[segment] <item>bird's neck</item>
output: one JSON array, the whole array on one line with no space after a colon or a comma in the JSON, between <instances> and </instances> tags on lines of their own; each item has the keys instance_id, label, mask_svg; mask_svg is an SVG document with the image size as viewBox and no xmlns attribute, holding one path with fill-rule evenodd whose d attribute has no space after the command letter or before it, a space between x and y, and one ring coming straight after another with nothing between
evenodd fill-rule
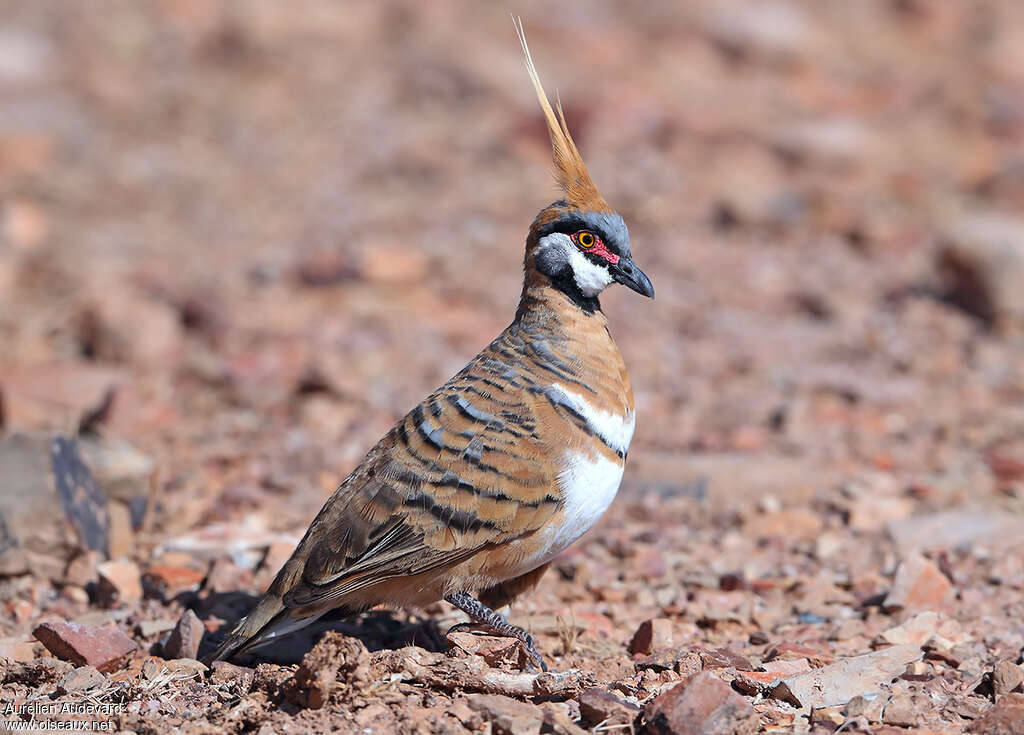
<instances>
[{"instance_id":1,"label":"bird's neck","mask_svg":"<svg viewBox=\"0 0 1024 735\"><path fill-rule=\"evenodd\" d=\"M572 375L575 380L587 387L587 401L596 401L603 411L623 415L633 408L632 391L622 355L612 336L604 313L598 307L591 310L583 309L567 294L552 284L532 283L528 280L525 285L515 320L506 332L513 341L525 345L525 354L538 363L553 364L557 371Z\"/></svg>"},{"instance_id":2,"label":"bird's neck","mask_svg":"<svg viewBox=\"0 0 1024 735\"><path fill-rule=\"evenodd\" d=\"M549 277L532 268L527 267L520 301L515 318L519 320L535 312L539 314L549 313L562 314L575 318L579 316L598 317L603 322L604 318L598 298L594 296L589 297L584 295L570 273L558 278Z\"/></svg>"}]
</instances>

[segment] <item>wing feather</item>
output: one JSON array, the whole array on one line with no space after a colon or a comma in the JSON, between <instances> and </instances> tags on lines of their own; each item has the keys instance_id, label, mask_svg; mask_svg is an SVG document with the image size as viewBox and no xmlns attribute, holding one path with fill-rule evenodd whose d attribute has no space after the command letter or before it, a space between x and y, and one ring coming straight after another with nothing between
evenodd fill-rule
<instances>
[{"instance_id":1,"label":"wing feather","mask_svg":"<svg viewBox=\"0 0 1024 735\"><path fill-rule=\"evenodd\" d=\"M548 454L537 435L536 398L528 389L533 380L514 371L512 362L520 358L505 345L501 355L486 352L404 417L374 448L321 509L295 554L305 558L301 575L281 596L288 608L340 605L346 596L389 579L424 573L460 563L484 548L534 532L555 512L560 499L554 494L556 469L542 459Z\"/></svg>"}]
</instances>

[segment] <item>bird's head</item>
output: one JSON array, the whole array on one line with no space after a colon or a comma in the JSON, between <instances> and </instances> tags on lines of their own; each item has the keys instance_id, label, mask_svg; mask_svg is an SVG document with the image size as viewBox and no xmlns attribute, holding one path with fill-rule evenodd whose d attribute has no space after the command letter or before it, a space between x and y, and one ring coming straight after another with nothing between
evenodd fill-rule
<instances>
[{"instance_id":1,"label":"bird's head","mask_svg":"<svg viewBox=\"0 0 1024 735\"><path fill-rule=\"evenodd\" d=\"M587 304L596 302L596 297L611 283L620 283L645 296L654 298L654 290L649 277L633 263L628 230L622 217L610 208L594 185L570 134L560 104L553 109L542 87L531 57L520 20L516 25L525 56L527 68L546 119L552 144L555 177L565 196L540 211L531 226L527 242L525 263L528 283L531 279L546 280L575 300Z\"/></svg>"},{"instance_id":2,"label":"bird's head","mask_svg":"<svg viewBox=\"0 0 1024 735\"><path fill-rule=\"evenodd\" d=\"M531 227L527 243L526 267L534 269L561 290L590 299L596 298L611 283L620 283L645 296L654 298L654 289L649 278L632 260L628 230L622 217L613 211L572 207L566 200L559 200L540 212Z\"/></svg>"}]
</instances>

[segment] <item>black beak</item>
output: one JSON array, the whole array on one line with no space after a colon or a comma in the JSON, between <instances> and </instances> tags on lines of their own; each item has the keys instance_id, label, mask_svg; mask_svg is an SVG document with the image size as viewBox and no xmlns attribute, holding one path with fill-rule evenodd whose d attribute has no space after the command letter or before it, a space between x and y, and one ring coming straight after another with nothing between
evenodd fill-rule
<instances>
[{"instance_id":1,"label":"black beak","mask_svg":"<svg viewBox=\"0 0 1024 735\"><path fill-rule=\"evenodd\" d=\"M653 299L655 294L653 285L647 275L630 260L626 258L620 258L617 264L611 266L610 271L615 281L624 285L638 293Z\"/></svg>"}]
</instances>

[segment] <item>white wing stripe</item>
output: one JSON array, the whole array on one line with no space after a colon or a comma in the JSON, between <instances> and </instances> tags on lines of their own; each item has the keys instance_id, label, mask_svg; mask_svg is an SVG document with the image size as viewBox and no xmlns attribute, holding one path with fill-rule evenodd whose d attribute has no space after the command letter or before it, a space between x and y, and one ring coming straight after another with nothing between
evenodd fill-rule
<instances>
[{"instance_id":1,"label":"white wing stripe","mask_svg":"<svg viewBox=\"0 0 1024 735\"><path fill-rule=\"evenodd\" d=\"M551 385L551 390L556 394L560 402L570 408L584 418L589 428L596 434L611 448L624 454L627 452L635 429L635 413L631 410L624 416L594 408L580 394L570 391L558 383Z\"/></svg>"}]
</instances>

